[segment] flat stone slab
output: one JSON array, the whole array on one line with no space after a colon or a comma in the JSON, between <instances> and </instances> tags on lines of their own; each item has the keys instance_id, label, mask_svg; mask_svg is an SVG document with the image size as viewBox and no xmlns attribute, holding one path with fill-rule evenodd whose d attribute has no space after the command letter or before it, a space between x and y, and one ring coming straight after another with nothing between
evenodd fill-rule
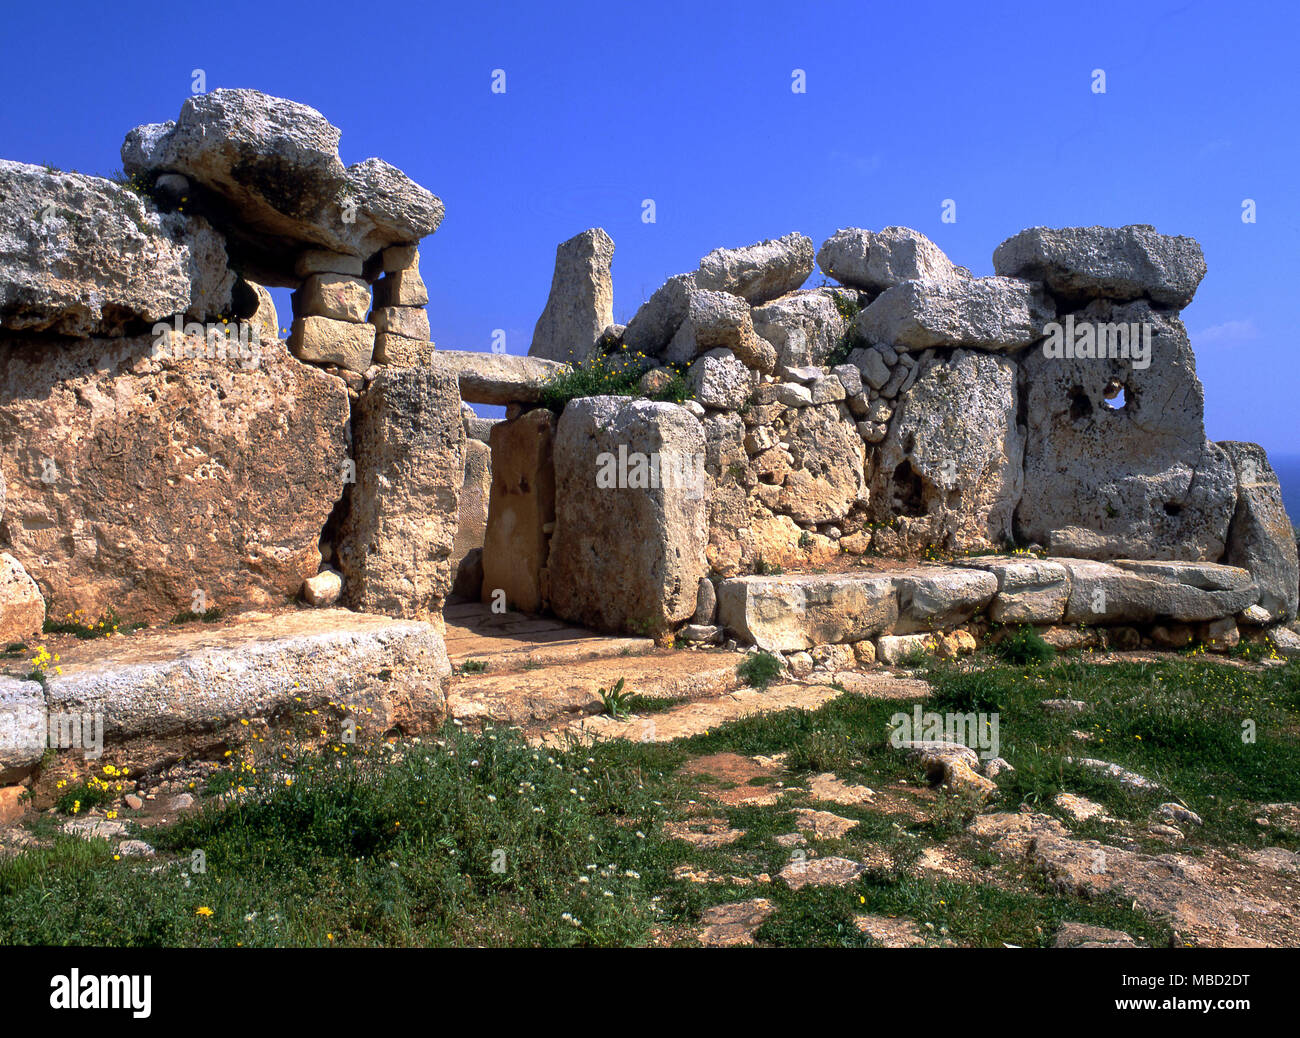
<instances>
[{"instance_id":1,"label":"flat stone slab","mask_svg":"<svg viewBox=\"0 0 1300 1038\"><path fill-rule=\"evenodd\" d=\"M336 701L356 706L357 727L375 726L378 735L392 726L425 727L442 719L443 687L450 670L441 633L430 624L326 608L280 614L247 613L219 625L196 624L156 628L126 636L81 642L62 651L62 674L48 677L44 698L50 712L103 713L105 737L111 742L152 741L211 733L247 718L305 711Z\"/></svg>"},{"instance_id":2,"label":"flat stone slab","mask_svg":"<svg viewBox=\"0 0 1300 1038\"><path fill-rule=\"evenodd\" d=\"M454 666L473 661L487 665L488 674L528 667L574 663L595 659L644 654L654 649L654 639L645 637L601 635L552 618L532 617L519 612L493 613L489 607L477 602L451 604L444 609L445 634L448 656Z\"/></svg>"},{"instance_id":3,"label":"flat stone slab","mask_svg":"<svg viewBox=\"0 0 1300 1038\"><path fill-rule=\"evenodd\" d=\"M986 570L994 575L998 582L996 597L989 610L990 619L998 623L1017 623L1044 624L1059 623L1063 617L1069 596L1069 571L1058 562L1031 558L992 557L957 560L956 565Z\"/></svg>"},{"instance_id":4,"label":"flat stone slab","mask_svg":"<svg viewBox=\"0 0 1300 1038\"><path fill-rule=\"evenodd\" d=\"M462 398L465 402L496 405L540 402L543 386L557 375L570 369L567 364L535 357L472 351L435 350L431 355L431 366L449 371L457 377Z\"/></svg>"},{"instance_id":5,"label":"flat stone slab","mask_svg":"<svg viewBox=\"0 0 1300 1038\"><path fill-rule=\"evenodd\" d=\"M898 619L899 607L895 576L883 574L855 573L733 577L720 583L718 589L718 621L736 638L770 651L793 652L824 644L851 643L891 631Z\"/></svg>"},{"instance_id":6,"label":"flat stone slab","mask_svg":"<svg viewBox=\"0 0 1300 1038\"><path fill-rule=\"evenodd\" d=\"M740 683L735 673L739 655L721 652L675 652L663 650L648 654L599 658L502 673L465 674L454 678L447 698L450 716L467 721L485 721L526 726L550 727L601 710L600 688L609 688L622 677L626 694L691 699L722 694ZM628 722L615 722L609 721L628 728ZM665 716L657 713L652 716L657 720Z\"/></svg>"},{"instance_id":7,"label":"flat stone slab","mask_svg":"<svg viewBox=\"0 0 1300 1038\"><path fill-rule=\"evenodd\" d=\"M1246 569L1207 562L1118 560L1109 562L1070 558L1043 559L995 556L956 560L952 564L828 574L794 574L731 577L718 584L718 621L737 641L786 654L820 645L850 643L882 636L909 638L917 632L938 632L961 625L980 612L1001 623L1059 623L1097 626L1157 621L1206 622L1234 616L1258 601L1260 590Z\"/></svg>"},{"instance_id":8,"label":"flat stone slab","mask_svg":"<svg viewBox=\"0 0 1300 1038\"><path fill-rule=\"evenodd\" d=\"M775 903L767 899L757 898L749 901L711 906L701 914L700 921L705 926L698 935L699 943L706 947L729 947L753 945L754 933L776 909Z\"/></svg>"},{"instance_id":9,"label":"flat stone slab","mask_svg":"<svg viewBox=\"0 0 1300 1038\"><path fill-rule=\"evenodd\" d=\"M770 686L762 691L750 688L743 688L697 702L687 703L662 712L619 720L604 714L586 718L566 729L569 735L586 740L599 738L661 743L692 737L709 731L725 723L746 717L789 709L815 710L844 693L829 685L788 685Z\"/></svg>"},{"instance_id":10,"label":"flat stone slab","mask_svg":"<svg viewBox=\"0 0 1300 1038\"><path fill-rule=\"evenodd\" d=\"M1118 560L1112 563L1064 558L1052 560L1066 567L1070 575L1070 591L1064 618L1065 624L1116 624L1170 619L1181 622L1206 622L1235 615L1258 601L1259 588L1245 569L1204 562Z\"/></svg>"},{"instance_id":11,"label":"flat stone slab","mask_svg":"<svg viewBox=\"0 0 1300 1038\"><path fill-rule=\"evenodd\" d=\"M790 889L796 891L806 886L845 886L853 882L867 870L865 866L849 859L834 856L830 857L794 861L782 868L778 875Z\"/></svg>"}]
</instances>

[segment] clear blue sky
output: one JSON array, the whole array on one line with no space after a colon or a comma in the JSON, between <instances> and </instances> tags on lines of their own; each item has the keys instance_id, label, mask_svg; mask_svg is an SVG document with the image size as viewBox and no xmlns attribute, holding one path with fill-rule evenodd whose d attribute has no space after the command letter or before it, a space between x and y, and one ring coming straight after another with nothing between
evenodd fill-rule
<instances>
[{"instance_id":1,"label":"clear blue sky","mask_svg":"<svg viewBox=\"0 0 1300 1038\"><path fill-rule=\"evenodd\" d=\"M1025 226L1145 223L1201 241L1210 270L1185 318L1198 354L1210 437L1256 440L1275 454L1300 454L1295 317L1300 244L1299 17L1294 4L1100 3L1078 5L967 3L728 3L366 4L340 3L105 4L84 2L7 4L0 48L0 156L101 174L116 169L122 135L136 123L172 119L190 90L192 69L204 68L208 87L253 87L313 105L341 128L344 162L381 155L443 198L448 217L421 252L434 340L444 348L488 349L493 329L505 328L509 352L524 352L547 296L556 243L590 226L602 226L615 238L615 317L623 322L667 275L693 268L705 252L799 230L819 243L838 227L903 224L926 232L957 262L986 275L997 243ZM1257 224L1240 220L1245 197L1258 203ZM957 201L957 223L941 223L941 202ZM806 70L807 94L791 92L793 69ZM644 198L656 200L657 223L640 221ZM494 68L506 72L506 94L489 91ZM1107 73L1106 94L1089 89L1095 67Z\"/></svg>"}]
</instances>

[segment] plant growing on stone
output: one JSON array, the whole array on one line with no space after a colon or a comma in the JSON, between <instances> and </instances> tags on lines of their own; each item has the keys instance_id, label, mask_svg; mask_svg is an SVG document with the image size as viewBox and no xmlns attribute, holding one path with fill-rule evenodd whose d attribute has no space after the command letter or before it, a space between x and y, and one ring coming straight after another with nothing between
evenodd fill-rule
<instances>
[{"instance_id":1,"label":"plant growing on stone","mask_svg":"<svg viewBox=\"0 0 1300 1038\"><path fill-rule=\"evenodd\" d=\"M541 404L557 414L561 412L570 400L593 396L617 396L634 397L642 395L639 386L641 377L652 362L643 354L622 352L610 355L594 354L551 378L541 389ZM673 374L660 389L648 395L647 399L680 403L687 399L687 387L684 373L680 366L668 366Z\"/></svg>"},{"instance_id":2,"label":"plant growing on stone","mask_svg":"<svg viewBox=\"0 0 1300 1038\"><path fill-rule=\"evenodd\" d=\"M621 677L609 689L601 688L597 690L602 703L602 712L616 719L626 717L629 712L629 701L632 694L624 689L625 679Z\"/></svg>"},{"instance_id":3,"label":"plant growing on stone","mask_svg":"<svg viewBox=\"0 0 1300 1038\"><path fill-rule=\"evenodd\" d=\"M737 676L749 686L760 689L764 689L779 676L783 668L782 662L775 654L765 651L748 654L737 667Z\"/></svg>"},{"instance_id":4,"label":"plant growing on stone","mask_svg":"<svg viewBox=\"0 0 1300 1038\"><path fill-rule=\"evenodd\" d=\"M861 311L860 305L842 292L833 292L831 297L838 312L845 322L845 330L827 357L825 364L830 368L847 362L849 356L856 344L856 336L854 330L856 320Z\"/></svg>"},{"instance_id":5,"label":"plant growing on stone","mask_svg":"<svg viewBox=\"0 0 1300 1038\"><path fill-rule=\"evenodd\" d=\"M51 669L58 675L62 675L62 669L58 664L60 658L58 654L51 654L44 645L37 647L36 653L30 660L33 670L28 676L29 680L36 681L44 685Z\"/></svg>"},{"instance_id":6,"label":"plant growing on stone","mask_svg":"<svg viewBox=\"0 0 1300 1038\"><path fill-rule=\"evenodd\" d=\"M900 660L900 665L907 668L914 668L922 666L926 663L928 655L926 649L921 646L917 645L908 650Z\"/></svg>"},{"instance_id":7,"label":"plant growing on stone","mask_svg":"<svg viewBox=\"0 0 1300 1038\"><path fill-rule=\"evenodd\" d=\"M1005 661L1018 665L1030 665L1048 662L1055 657L1055 649L1049 644L1031 627L1023 625L993 646L993 651Z\"/></svg>"},{"instance_id":8,"label":"plant growing on stone","mask_svg":"<svg viewBox=\"0 0 1300 1038\"><path fill-rule=\"evenodd\" d=\"M489 662L482 660L477 660L471 659L463 662L456 668L458 672L463 675L485 673L489 668Z\"/></svg>"},{"instance_id":9,"label":"plant growing on stone","mask_svg":"<svg viewBox=\"0 0 1300 1038\"><path fill-rule=\"evenodd\" d=\"M83 610L79 609L66 613L62 620L56 620L48 610L43 626L44 633L70 634L81 640L87 640L110 637L115 634L120 633L123 626L129 631L145 626L142 622L125 622L111 605L96 622L87 624Z\"/></svg>"}]
</instances>

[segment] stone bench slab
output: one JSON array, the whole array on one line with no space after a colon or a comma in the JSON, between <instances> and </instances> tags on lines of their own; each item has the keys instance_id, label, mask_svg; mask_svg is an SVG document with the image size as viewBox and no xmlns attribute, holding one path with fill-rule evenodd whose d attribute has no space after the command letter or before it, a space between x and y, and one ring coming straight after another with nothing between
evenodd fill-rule
<instances>
[{"instance_id":1,"label":"stone bench slab","mask_svg":"<svg viewBox=\"0 0 1300 1038\"><path fill-rule=\"evenodd\" d=\"M569 365L541 358L472 351L436 350L430 354L432 366L450 371L457 377L462 398L465 402L492 405L516 403L532 404L540 402L543 386L555 376L569 369Z\"/></svg>"}]
</instances>

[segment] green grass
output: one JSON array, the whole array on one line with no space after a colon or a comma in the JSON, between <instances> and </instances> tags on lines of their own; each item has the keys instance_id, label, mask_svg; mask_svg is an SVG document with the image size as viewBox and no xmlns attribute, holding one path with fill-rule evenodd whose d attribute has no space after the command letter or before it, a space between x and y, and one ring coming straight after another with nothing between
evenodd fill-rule
<instances>
[{"instance_id":1,"label":"green grass","mask_svg":"<svg viewBox=\"0 0 1300 1038\"><path fill-rule=\"evenodd\" d=\"M924 790L926 812L915 818L874 805L818 805L859 823L839 840L815 841L815 851L864 861L888 859L845 888L791 891L783 885L694 884L672 878L680 864L734 876L775 875L792 855L775 838L794 829L794 808L810 802L798 791L771 805L726 806L708 798L732 784L681 769L687 761L707 754L785 755L785 772L748 781L754 788L801 787L810 774L827 771L878 790L919 790L917 768L888 744L891 716L923 700L886 700L845 693L816 711L796 710L746 718L667 745L615 739L562 751L534 749L509 729L468 732L450 723L433 736L391 745L296 747L285 739L237 752L209 786L203 812L145 834L160 858L115 861L108 843L55 837L51 846L0 861L0 944L61 943L190 946L635 945L690 940L701 911L715 904L763 895L777 905L757 936L771 945L864 946L852 917L862 912L903 917L933 943L984 946L1049 944L1061 921L1071 920L1123 930L1157 946L1170 940L1166 924L1107 898L1088 901L1054 892L1022 865L997 859L964 830L977 807L960 797ZM1184 854L1210 844L1298 845L1253 823L1258 803L1300 799L1300 664L1252 671L1202 659L1108 665L1062 659L1030 667L929 664L926 709L994 711L1000 722L1001 752L1016 768L999 776L1000 810L1055 811L1050 800L1061 789L1098 799L1115 817L1142 820L1161 801L1180 798L1205 819L1205 828L1189 831ZM664 822L698 816L702 808L745 833L731 846L707 849L665 835ZM1111 760L1165 785L1159 793L1135 793L1065 760L1070 755ZM922 848L938 842L965 858L972 872L958 881L910 869ZM1039 705L1045 698L1073 698L1088 704L1083 715L1050 714ZM1257 741L1242 743L1242 720L1255 722ZM1063 819L1079 836L1108 835ZM1094 732L1096 743L1079 743L1073 729Z\"/></svg>"},{"instance_id":2,"label":"green grass","mask_svg":"<svg viewBox=\"0 0 1300 1038\"><path fill-rule=\"evenodd\" d=\"M997 778L1006 800L1048 810L1056 792L1069 791L1099 801L1117 818L1143 819L1161 802L1180 799L1204 818L1205 827L1188 834L1197 841L1214 844L1243 843L1253 847L1264 846L1265 833L1254 821L1258 802L1300 800L1300 662L1263 670L1248 670L1209 660L1178 659L1170 662L1099 664L1062 659L1049 666L995 667L973 672L939 664L930 669L932 708L999 713L1001 752L1017 769ZM1162 785L1161 791L1140 792L1123 788L1116 780L1067 761L1066 757L1090 757L1116 763ZM1082 714L1050 714L1041 707L1042 699L1079 699L1088 705ZM1277 843L1300 850L1300 840L1280 834ZM1083 742L1070 734L1077 729L1092 736ZM1253 726L1254 742L1243 740Z\"/></svg>"},{"instance_id":3,"label":"green grass","mask_svg":"<svg viewBox=\"0 0 1300 1038\"><path fill-rule=\"evenodd\" d=\"M1049 644L1030 626L1021 626L991 647L991 651L1004 661L1018 665L1048 662L1056 656L1055 649Z\"/></svg>"},{"instance_id":4,"label":"green grass","mask_svg":"<svg viewBox=\"0 0 1300 1038\"><path fill-rule=\"evenodd\" d=\"M217 607L209 607L201 613L189 610L176 614L169 622L174 625L179 625L194 622L212 623L218 621L224 615L223 610Z\"/></svg>"},{"instance_id":5,"label":"green grass","mask_svg":"<svg viewBox=\"0 0 1300 1038\"><path fill-rule=\"evenodd\" d=\"M764 689L781 674L783 668L782 661L772 653L763 651L750 653L738 664L736 673L748 686Z\"/></svg>"}]
</instances>

